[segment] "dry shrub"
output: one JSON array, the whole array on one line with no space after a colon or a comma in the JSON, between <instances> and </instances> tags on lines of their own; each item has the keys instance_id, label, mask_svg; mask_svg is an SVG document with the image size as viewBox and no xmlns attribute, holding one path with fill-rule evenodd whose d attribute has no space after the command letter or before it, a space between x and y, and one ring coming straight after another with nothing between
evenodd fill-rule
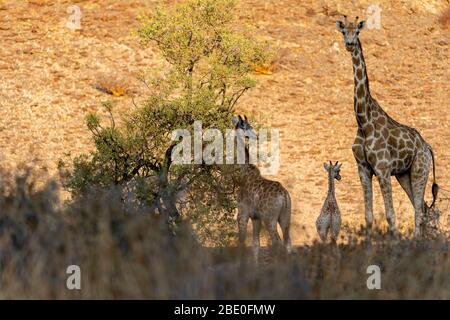
<instances>
[{"instance_id":1,"label":"dry shrub","mask_svg":"<svg viewBox=\"0 0 450 320\"><path fill-rule=\"evenodd\" d=\"M450 298L449 277L446 270L450 267L450 259L448 255L449 244L448 238L440 236L432 239L422 240L413 239L412 230L396 238L379 229L373 229L371 241L366 241L364 237L366 230L362 227L358 229L347 225L342 228L348 238L346 242L336 246L316 243L309 248L301 248L299 259L305 278L310 285L308 294L310 298L329 299L444 299ZM366 283L369 276L366 269L371 265L379 266L381 270L381 290L369 290Z\"/></svg>"},{"instance_id":2,"label":"dry shrub","mask_svg":"<svg viewBox=\"0 0 450 320\"><path fill-rule=\"evenodd\" d=\"M450 7L448 7L440 16L438 20L440 24L441 24L443 28L445 28L449 29L450 27Z\"/></svg>"},{"instance_id":3,"label":"dry shrub","mask_svg":"<svg viewBox=\"0 0 450 320\"><path fill-rule=\"evenodd\" d=\"M134 299L224 299L379 298L450 298L449 276L450 264L448 237L439 236L426 240L415 240L408 234L399 239L390 237L380 230L375 230L371 242L363 241L365 230L344 225L343 230L345 241L338 245L320 243L299 247L296 256L275 255L266 249L262 249L260 265L255 266L250 258L242 259L236 248L225 247L205 248L198 244L189 225L181 223L173 235L162 220L141 212L125 210L120 200L118 191L90 192L88 196L66 204L60 204L55 192L57 186L50 181L42 190L34 190L32 181L26 174L18 177L14 183L0 185L0 298L20 298L71 299L75 298ZM70 291L66 287L66 267L74 264L81 267L81 290ZM366 285L368 265L378 265L381 269L381 290L369 290Z\"/></svg>"},{"instance_id":4,"label":"dry shrub","mask_svg":"<svg viewBox=\"0 0 450 320\"><path fill-rule=\"evenodd\" d=\"M201 247L196 240L189 225L180 223L174 233L163 220L142 212L125 210L117 190L98 192L92 191L88 196L62 206L55 195L56 185L50 182L40 191L34 191L32 179L26 174L18 177L14 183L2 184L0 191L0 298L77 299L82 298L125 299L235 298L270 297L275 293L282 297L302 297L300 293L292 296L292 290L285 292L285 286L297 271L296 267L283 267L280 275L273 268L268 270L274 274L268 277L263 273L249 273L252 277L243 281L238 275L243 273L243 265L234 263L214 263L210 250ZM66 287L68 265L78 265L81 269L81 290L70 291ZM284 283L276 291L270 290L278 283ZM232 258L237 255L228 253Z\"/></svg>"},{"instance_id":5,"label":"dry shrub","mask_svg":"<svg viewBox=\"0 0 450 320\"><path fill-rule=\"evenodd\" d=\"M443 214L438 207L434 207L430 208L426 207L425 213L423 221L423 226L422 230L426 238L433 238L441 236L446 234L446 229L442 226L441 219Z\"/></svg>"},{"instance_id":6,"label":"dry shrub","mask_svg":"<svg viewBox=\"0 0 450 320\"><path fill-rule=\"evenodd\" d=\"M92 192L90 196L62 207L55 196L56 187L55 183L49 183L42 191L34 191L28 176L19 176L15 183L1 190L0 209L0 297L5 298L148 298L176 298L180 287L176 273L185 274L194 279L205 266L206 258L201 258L202 252L184 225L180 225L176 237L167 232L167 226L156 219L138 212L124 212L117 191ZM66 270L69 265L77 265L81 268L82 282L82 291L71 291L66 288Z\"/></svg>"},{"instance_id":7,"label":"dry shrub","mask_svg":"<svg viewBox=\"0 0 450 320\"><path fill-rule=\"evenodd\" d=\"M273 66L271 65L263 65L261 66L255 66L254 69L255 74L266 75L271 75L273 72Z\"/></svg>"},{"instance_id":8,"label":"dry shrub","mask_svg":"<svg viewBox=\"0 0 450 320\"><path fill-rule=\"evenodd\" d=\"M96 81L93 85L94 88L104 93L118 97L126 95L130 90L130 86L124 78L114 74L104 74L99 76Z\"/></svg>"}]
</instances>

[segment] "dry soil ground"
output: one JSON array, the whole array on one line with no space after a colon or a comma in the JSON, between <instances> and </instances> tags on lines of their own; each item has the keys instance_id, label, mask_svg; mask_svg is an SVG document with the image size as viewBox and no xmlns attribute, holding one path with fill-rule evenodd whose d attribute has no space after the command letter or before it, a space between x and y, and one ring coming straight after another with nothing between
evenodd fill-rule
<instances>
[{"instance_id":1,"label":"dry soil ground","mask_svg":"<svg viewBox=\"0 0 450 320\"><path fill-rule=\"evenodd\" d=\"M131 0L49 1L45 0L7 1L0 3L0 167L12 171L23 163L34 164L43 180L55 174L58 159L68 152L74 155L87 151L93 147L83 119L87 112L101 111L100 102L108 98L105 94L92 88L92 84L103 78L117 78L131 88L130 94L115 98L118 111L132 107L131 96L145 95L145 89L133 78L140 69L150 70L161 64L156 49L140 45L134 32L138 26L136 17L154 6L155 1ZM343 47L342 36L334 29L338 12L365 18L372 1L246 0L240 3L242 19L258 27L256 36L267 41L279 51L276 67L272 75L257 75L258 86L240 102L239 111L253 116L261 122L281 131L281 165L279 173L273 178L282 182L290 192L293 200L293 238L296 245L315 237L314 221L321 208L327 190L326 175L321 163L330 160L343 162L342 179L337 186L337 196L345 222L358 225L364 222L362 194L351 149L356 129L353 111L353 83L350 57ZM421 1L391 1L379 0L375 2L381 9L381 29L364 30L361 35L373 95L391 116L401 122L417 128L435 150L438 183L445 189L450 190L449 65L450 30L448 22L438 23L439 17L450 4L449 0ZM412 227L413 210L399 185L393 180L395 206L399 225L402 229ZM81 9L81 30L72 30L65 27L68 18L67 7L76 3ZM377 183L375 185L375 216L377 224L385 224L382 202ZM450 197L443 190L442 197ZM425 196L430 200L430 190Z\"/></svg>"}]
</instances>

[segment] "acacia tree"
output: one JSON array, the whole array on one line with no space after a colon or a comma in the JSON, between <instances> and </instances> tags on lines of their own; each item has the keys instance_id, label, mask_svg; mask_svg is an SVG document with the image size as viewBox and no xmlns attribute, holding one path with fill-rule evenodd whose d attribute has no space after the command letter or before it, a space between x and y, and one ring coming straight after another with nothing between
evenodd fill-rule
<instances>
[{"instance_id":1,"label":"acacia tree","mask_svg":"<svg viewBox=\"0 0 450 320\"><path fill-rule=\"evenodd\" d=\"M65 185L76 197L94 188L115 186L126 187L138 204L170 221L177 220L180 215L180 207L186 209L184 214L194 223L201 241L227 242L233 234L233 223L235 171L233 166L225 165L188 164L182 165L172 163L171 154L176 142L171 141L171 133L178 128L193 131L194 121L201 121L203 129L214 128L224 130L230 126L231 116L236 105L244 93L256 85L250 75L256 66L265 65L271 56L265 45L251 38L249 34L235 29L237 22L235 13L236 3L232 0L188 0L169 7L159 7L154 14L143 19L138 33L143 44L156 46L166 63L164 76L148 76L143 73L139 78L150 90L150 95L117 123L111 102L103 103L110 115L109 126L102 125L99 117L95 114L88 115L86 121L96 147L92 153L79 156L73 160L73 170L65 172Z\"/></svg>"}]
</instances>

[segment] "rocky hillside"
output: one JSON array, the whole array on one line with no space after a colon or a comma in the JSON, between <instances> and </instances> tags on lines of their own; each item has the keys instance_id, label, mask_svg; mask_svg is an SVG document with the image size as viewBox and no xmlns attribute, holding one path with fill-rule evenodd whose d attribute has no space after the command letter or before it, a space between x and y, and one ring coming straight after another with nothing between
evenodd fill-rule
<instances>
[{"instance_id":1,"label":"rocky hillside","mask_svg":"<svg viewBox=\"0 0 450 320\"><path fill-rule=\"evenodd\" d=\"M101 110L100 102L108 98L116 100L118 111L133 108L132 99L145 96L145 88L134 78L141 69L151 70L161 64L154 50L140 45L134 32L138 25L136 18L152 8L156 1L130 0L51 1L43 0L14 1L5 0L0 5L0 168L12 170L24 164L34 164L43 180L55 174L58 159L68 153L75 155L93 148L83 120L86 113ZM293 199L293 239L298 244L316 237L314 223L326 194L327 182L322 163L329 160L342 162L342 179L337 186L337 196L345 222L359 224L364 222L362 193L351 148L356 130L353 108L353 83L350 57L343 47L342 36L335 30L335 21L341 15L367 17L371 1L349 1L283 0L241 0L241 19L256 26L255 36L267 40L278 53L270 74L256 76L259 85L240 102L239 111L251 115L260 122L281 130L281 169L274 178L285 184ZM442 198L449 197L450 159L450 96L449 91L450 43L449 0L417 1L396 1L378 0L381 11L381 29L364 30L361 35L373 95L394 119L418 129L435 150L438 182L442 187ZM410 228L413 221L413 210L406 196L394 181L394 202L400 228ZM66 27L68 16L67 9L74 1L81 9L81 30L72 30ZM380 192L375 184L375 216L377 224L385 224ZM110 96L93 88L93 83L119 87L116 96ZM439 205L445 208L448 203L443 200ZM427 189L426 198L430 199L431 192ZM129 89L123 96L121 88Z\"/></svg>"}]
</instances>

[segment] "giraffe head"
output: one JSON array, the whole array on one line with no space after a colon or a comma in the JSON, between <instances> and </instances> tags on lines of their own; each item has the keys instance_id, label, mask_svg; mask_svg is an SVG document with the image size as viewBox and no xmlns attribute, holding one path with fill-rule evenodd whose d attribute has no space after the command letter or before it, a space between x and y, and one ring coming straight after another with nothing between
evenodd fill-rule
<instances>
[{"instance_id":1,"label":"giraffe head","mask_svg":"<svg viewBox=\"0 0 450 320\"><path fill-rule=\"evenodd\" d=\"M344 15L344 21L338 20L336 23L337 29L343 34L345 46L348 52L353 52L357 46L359 34L361 30L365 27L365 21L358 22L358 18L357 16L354 22L347 22L347 16Z\"/></svg>"},{"instance_id":2,"label":"giraffe head","mask_svg":"<svg viewBox=\"0 0 450 320\"><path fill-rule=\"evenodd\" d=\"M248 138L253 140L257 139L257 136L252 126L250 125L246 116L245 115L243 119L239 114L237 117L235 116L232 117L232 124L235 130L239 130L239 129L243 131L245 137L249 137Z\"/></svg>"},{"instance_id":3,"label":"giraffe head","mask_svg":"<svg viewBox=\"0 0 450 320\"><path fill-rule=\"evenodd\" d=\"M331 177L332 178L338 180L338 181L341 180L340 171L342 164L337 162L333 165L331 161L329 163L324 163L324 167Z\"/></svg>"}]
</instances>

